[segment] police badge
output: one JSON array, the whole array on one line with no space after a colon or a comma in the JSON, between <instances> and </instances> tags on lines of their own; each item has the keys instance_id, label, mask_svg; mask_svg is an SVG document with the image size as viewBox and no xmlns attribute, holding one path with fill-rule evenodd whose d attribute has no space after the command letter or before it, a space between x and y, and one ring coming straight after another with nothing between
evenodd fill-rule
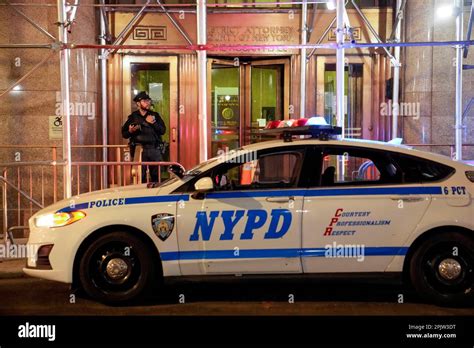
<instances>
[{"instance_id":1,"label":"police badge","mask_svg":"<svg viewBox=\"0 0 474 348\"><path fill-rule=\"evenodd\" d=\"M151 221L152 227L157 236L163 241L164 241L169 237L173 230L174 226L174 217L172 214L164 213L159 213L161 214L156 214L151 217Z\"/></svg>"}]
</instances>

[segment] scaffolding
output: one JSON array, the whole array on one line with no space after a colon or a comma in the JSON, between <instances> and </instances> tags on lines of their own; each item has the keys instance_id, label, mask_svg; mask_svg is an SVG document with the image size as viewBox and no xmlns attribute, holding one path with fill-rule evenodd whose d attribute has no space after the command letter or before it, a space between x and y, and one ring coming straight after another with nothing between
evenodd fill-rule
<instances>
[{"instance_id":1,"label":"scaffolding","mask_svg":"<svg viewBox=\"0 0 474 348\"><path fill-rule=\"evenodd\" d=\"M400 49L404 47L456 47L455 147L456 159L462 160L462 136L463 125L462 90L463 56L467 56L468 49L474 42L470 39L474 9L474 3L471 12L471 16L466 41L463 34L463 0L455 0L458 10L456 18L456 41L435 41L401 42L401 29L407 0L396 0L396 16L390 39L384 43L355 1L351 0L351 4L374 37L376 42L356 43L346 10L348 1L342 0L259 2L256 11L265 11L277 6L301 6L301 29L300 44L286 45L258 45L208 44L206 16L209 10L230 9L237 12L239 8L255 7L255 3L208 3L204 0L197 0L195 4L167 4L158 0L153 3L149 0L142 4L107 4L102 0L97 4L85 4L77 0L70 4L63 0L58 0L56 4L6 3L1 5L11 8L52 42L48 44L0 44L0 48L34 48L52 50L49 54L28 72L0 94L0 98L10 91L47 61L51 54L59 54L61 77L61 99L64 105L69 105L69 69L70 51L78 49L93 49L100 50L100 65L102 116L103 161L107 161L107 59L109 55L125 49L136 50L185 50L197 53L198 77L199 132L200 143L199 148L199 161L207 160L207 124L209 120L206 94L207 76L207 54L209 50L222 52L235 50L248 51L258 49L295 49L300 51L300 118L305 116L306 92L306 66L311 56L319 49L328 49L336 52L336 101L337 125L344 128L344 90L345 54L347 49L382 48L393 65L393 101L398 104L400 73ZM131 29L148 10L158 11L165 14L187 43L186 45L127 45L122 43ZM100 44L69 42L68 36L76 19L77 9L82 6L100 9ZM307 42L313 29L308 24L308 5L312 5L315 13L318 4L335 4L336 15L315 45ZM37 6L56 7L58 18L58 37L54 36L20 10L27 6ZM66 199L71 196L71 148L70 115L69 108L65 107L62 114L63 124L64 195ZM128 9L136 12L130 21L112 43L108 44L110 36L107 14L111 9ZM196 24L197 42L193 43L179 24L170 14L177 11L185 11L196 14ZM393 138L398 137L398 109L394 111L391 125ZM322 43L325 36L335 23L336 43ZM394 48L394 53L390 53L390 48ZM307 55L307 49L312 51Z\"/></svg>"}]
</instances>

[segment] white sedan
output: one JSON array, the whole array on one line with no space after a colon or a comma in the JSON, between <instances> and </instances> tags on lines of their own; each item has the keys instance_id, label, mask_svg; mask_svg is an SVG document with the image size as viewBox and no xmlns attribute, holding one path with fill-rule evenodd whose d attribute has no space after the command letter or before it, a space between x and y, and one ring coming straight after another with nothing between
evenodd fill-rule
<instances>
[{"instance_id":1,"label":"white sedan","mask_svg":"<svg viewBox=\"0 0 474 348\"><path fill-rule=\"evenodd\" d=\"M92 298L108 303L129 301L162 284L159 280L172 276L192 276L347 273L398 273L411 283L420 295L436 303L452 305L472 303L474 274L474 167L441 156L413 150L405 146L369 141L333 139L317 127L307 126L284 132L284 138L251 145L209 160L184 174L173 168L175 177L160 184L116 188L79 195L41 210L30 219L29 245L37 249L37 254L29 258L24 272L32 276L81 286ZM305 137L293 135L311 134Z\"/></svg>"}]
</instances>

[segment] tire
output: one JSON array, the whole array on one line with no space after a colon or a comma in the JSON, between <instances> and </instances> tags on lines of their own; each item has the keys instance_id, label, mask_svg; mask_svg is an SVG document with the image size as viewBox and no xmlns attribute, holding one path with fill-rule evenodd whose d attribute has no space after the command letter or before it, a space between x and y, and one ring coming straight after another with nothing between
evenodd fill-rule
<instances>
[{"instance_id":1,"label":"tire","mask_svg":"<svg viewBox=\"0 0 474 348\"><path fill-rule=\"evenodd\" d=\"M101 236L90 245L81 257L79 269L79 280L85 292L94 299L107 304L116 304L130 302L145 294L150 289L156 274L152 254L147 246L141 239L127 232L118 231Z\"/></svg>"},{"instance_id":2,"label":"tire","mask_svg":"<svg viewBox=\"0 0 474 348\"><path fill-rule=\"evenodd\" d=\"M412 284L420 296L427 298L433 302L445 306L459 306L472 305L474 301L474 239L458 232L443 232L432 236L421 245L414 253L410 263L409 273Z\"/></svg>"}]
</instances>

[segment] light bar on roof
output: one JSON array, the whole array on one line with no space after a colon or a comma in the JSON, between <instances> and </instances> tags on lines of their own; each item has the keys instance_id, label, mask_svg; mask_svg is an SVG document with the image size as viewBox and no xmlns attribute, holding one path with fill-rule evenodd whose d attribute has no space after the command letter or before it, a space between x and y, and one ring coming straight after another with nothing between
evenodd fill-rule
<instances>
[{"instance_id":1,"label":"light bar on roof","mask_svg":"<svg viewBox=\"0 0 474 348\"><path fill-rule=\"evenodd\" d=\"M291 142L294 136L301 136L308 135L312 138L323 140L327 140L335 137L342 134L342 128L329 125L306 125L308 126L294 127L284 127L280 128L264 129L260 131L261 134L266 135L273 135L278 136L283 138L285 142Z\"/></svg>"}]
</instances>

